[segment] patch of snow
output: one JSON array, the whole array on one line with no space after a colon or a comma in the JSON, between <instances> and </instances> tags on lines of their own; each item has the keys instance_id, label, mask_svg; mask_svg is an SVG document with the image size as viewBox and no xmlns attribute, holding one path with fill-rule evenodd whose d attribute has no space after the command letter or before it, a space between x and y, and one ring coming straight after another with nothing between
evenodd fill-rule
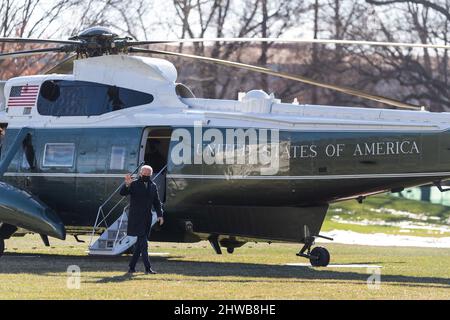
<instances>
[{"instance_id":1,"label":"patch of snow","mask_svg":"<svg viewBox=\"0 0 450 320\"><path fill-rule=\"evenodd\" d=\"M429 217L425 214L421 213L422 214L417 214L406 211L397 210L390 208L378 208L380 209L371 208L370 211L380 213L388 213L395 216L399 216L406 217L410 219L418 220L427 221Z\"/></svg>"},{"instance_id":2,"label":"patch of snow","mask_svg":"<svg viewBox=\"0 0 450 320\"><path fill-rule=\"evenodd\" d=\"M366 226L373 225L386 225L386 222L383 220L370 220L364 219L356 221L354 220L346 220L342 218L339 216L334 216L330 219L333 221L338 223L356 225Z\"/></svg>"},{"instance_id":3,"label":"patch of snow","mask_svg":"<svg viewBox=\"0 0 450 320\"><path fill-rule=\"evenodd\" d=\"M438 216L429 216L423 213L418 214L405 211L397 210L389 208L378 208L380 209L371 208L370 211L380 213L388 213L395 216L399 216L415 220L427 221L430 220L436 221L440 221L442 219Z\"/></svg>"},{"instance_id":4,"label":"patch of snow","mask_svg":"<svg viewBox=\"0 0 450 320\"><path fill-rule=\"evenodd\" d=\"M433 231L438 232L441 234L450 233L450 228L449 226L433 224L421 222L412 222L408 221L392 222L387 222L383 220L369 220L365 219L357 221L351 220L346 220L338 216L332 216L331 221L343 224L357 225L364 226L385 226L396 227L402 229L408 229L425 230L430 232L428 233L432 233Z\"/></svg>"},{"instance_id":5,"label":"patch of snow","mask_svg":"<svg viewBox=\"0 0 450 320\"><path fill-rule=\"evenodd\" d=\"M372 234L364 234L351 231L339 230L334 230L322 233L325 236L333 238L335 243L359 245L382 246L420 247L450 248L450 237L425 237L401 235L392 235L380 233ZM331 241L319 238L315 242L329 242Z\"/></svg>"}]
</instances>

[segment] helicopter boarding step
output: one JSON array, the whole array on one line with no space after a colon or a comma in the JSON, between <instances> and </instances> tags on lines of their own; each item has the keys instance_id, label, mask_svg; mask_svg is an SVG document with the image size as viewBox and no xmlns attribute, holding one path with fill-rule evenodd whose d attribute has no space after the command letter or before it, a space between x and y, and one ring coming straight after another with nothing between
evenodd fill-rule
<instances>
[{"instance_id":1,"label":"helicopter boarding step","mask_svg":"<svg viewBox=\"0 0 450 320\"><path fill-rule=\"evenodd\" d=\"M136 243L137 237L127 235L128 213L128 205L124 210L122 214L110 227L106 229L96 241L91 245L89 247L88 253L91 255L111 255L109 256L119 255L123 253L132 247ZM156 212L152 211L152 227L156 223L157 219Z\"/></svg>"}]
</instances>

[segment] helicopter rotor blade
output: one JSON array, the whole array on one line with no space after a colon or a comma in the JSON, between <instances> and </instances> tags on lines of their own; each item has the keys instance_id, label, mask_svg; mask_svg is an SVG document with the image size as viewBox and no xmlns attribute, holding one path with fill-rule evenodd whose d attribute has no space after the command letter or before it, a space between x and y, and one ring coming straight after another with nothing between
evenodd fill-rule
<instances>
[{"instance_id":1,"label":"helicopter rotor blade","mask_svg":"<svg viewBox=\"0 0 450 320\"><path fill-rule=\"evenodd\" d=\"M127 41L127 45L134 46L153 44L189 43L202 42L263 42L286 43L295 43L318 44L355 45L375 46L390 47L409 47L441 49L450 49L450 45L427 44L417 43L395 42L368 41L350 40L322 39L309 39L287 38L193 38L189 39L167 40L133 41Z\"/></svg>"},{"instance_id":2,"label":"helicopter rotor blade","mask_svg":"<svg viewBox=\"0 0 450 320\"><path fill-rule=\"evenodd\" d=\"M180 53L157 50L144 49L131 47L128 52L144 53L159 54L175 56L199 60L206 62L239 68L283 78L300 82L315 86L332 90L346 94L382 103L399 108L417 110L421 110L421 107L396 100L380 96L367 93L363 91L341 86L334 85L322 82L305 77L282 72L278 72L268 68L241 63L234 62L218 59L200 56Z\"/></svg>"},{"instance_id":3,"label":"helicopter rotor blade","mask_svg":"<svg viewBox=\"0 0 450 320\"><path fill-rule=\"evenodd\" d=\"M0 61L1 59L14 58L19 58L28 56L33 55L54 52L58 53L59 52L67 52L67 49L63 47L56 47L54 48L50 48L36 49L23 51L19 51L4 53L0 53Z\"/></svg>"},{"instance_id":4,"label":"helicopter rotor blade","mask_svg":"<svg viewBox=\"0 0 450 320\"><path fill-rule=\"evenodd\" d=\"M0 37L0 43L48 43L69 44L81 44L82 42L83 41L71 40L50 39L25 38L13 37Z\"/></svg>"},{"instance_id":5,"label":"helicopter rotor blade","mask_svg":"<svg viewBox=\"0 0 450 320\"><path fill-rule=\"evenodd\" d=\"M56 65L52 67L44 73L46 74L50 74L54 73L61 74L68 74L72 72L73 68L73 64L77 57L77 55L76 54L68 57L63 60Z\"/></svg>"}]
</instances>

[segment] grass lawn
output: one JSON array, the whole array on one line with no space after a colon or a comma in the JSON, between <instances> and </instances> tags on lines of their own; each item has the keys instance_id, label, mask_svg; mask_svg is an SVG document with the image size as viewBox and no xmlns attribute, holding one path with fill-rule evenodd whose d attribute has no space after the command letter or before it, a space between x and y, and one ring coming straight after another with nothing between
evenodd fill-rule
<instances>
[{"instance_id":1,"label":"grass lawn","mask_svg":"<svg viewBox=\"0 0 450 320\"><path fill-rule=\"evenodd\" d=\"M153 266L160 273L156 275L145 275L139 271L133 278L125 275L129 256L105 258L85 256L86 244L77 243L70 236L66 242L51 240L51 248L44 247L37 235L27 235L22 238L13 238L6 241L7 251L0 261L0 299L450 299L450 249L368 247L332 244L326 245L332 256L332 264L371 264L382 265L380 289L369 289L367 285L368 272L367 268L317 268L285 266L286 263L308 262L306 259L295 257L300 245L282 244L249 243L232 254L215 255L207 242L192 244L151 243L151 251L171 253L169 257L152 257ZM67 267L71 265L78 265L81 269L81 289L67 289ZM142 264L138 264L138 270L142 271Z\"/></svg>"}]
</instances>

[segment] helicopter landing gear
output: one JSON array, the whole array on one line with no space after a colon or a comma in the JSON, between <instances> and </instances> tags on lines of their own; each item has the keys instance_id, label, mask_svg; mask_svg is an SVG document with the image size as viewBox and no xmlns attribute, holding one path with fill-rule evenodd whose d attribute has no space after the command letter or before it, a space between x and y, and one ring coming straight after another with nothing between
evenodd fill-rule
<instances>
[{"instance_id":1,"label":"helicopter landing gear","mask_svg":"<svg viewBox=\"0 0 450 320\"><path fill-rule=\"evenodd\" d=\"M310 254L310 262L312 266L319 267L324 267L328 265L330 261L330 255L327 249L323 247L314 247Z\"/></svg>"},{"instance_id":2,"label":"helicopter landing gear","mask_svg":"<svg viewBox=\"0 0 450 320\"><path fill-rule=\"evenodd\" d=\"M224 238L219 239L220 235L214 234L212 234L207 238L217 255L218 254L222 254L221 246L222 247L226 248L227 254L233 254L236 248L238 248L244 245L246 243L243 241L237 240L235 237L231 236Z\"/></svg>"},{"instance_id":3,"label":"helicopter landing gear","mask_svg":"<svg viewBox=\"0 0 450 320\"><path fill-rule=\"evenodd\" d=\"M298 256L303 257L309 259L312 266L319 267L324 267L328 265L330 261L330 255L327 249L323 247L316 247L311 250L312 245L314 245L315 241L315 237L307 237L305 240L305 244L297 255Z\"/></svg>"},{"instance_id":4,"label":"helicopter landing gear","mask_svg":"<svg viewBox=\"0 0 450 320\"><path fill-rule=\"evenodd\" d=\"M222 254L222 253L218 239L218 236L216 235L212 235L208 237L208 239L215 252L219 255Z\"/></svg>"},{"instance_id":5,"label":"helicopter landing gear","mask_svg":"<svg viewBox=\"0 0 450 320\"><path fill-rule=\"evenodd\" d=\"M0 238L0 257L3 255L5 247L4 239Z\"/></svg>"}]
</instances>

